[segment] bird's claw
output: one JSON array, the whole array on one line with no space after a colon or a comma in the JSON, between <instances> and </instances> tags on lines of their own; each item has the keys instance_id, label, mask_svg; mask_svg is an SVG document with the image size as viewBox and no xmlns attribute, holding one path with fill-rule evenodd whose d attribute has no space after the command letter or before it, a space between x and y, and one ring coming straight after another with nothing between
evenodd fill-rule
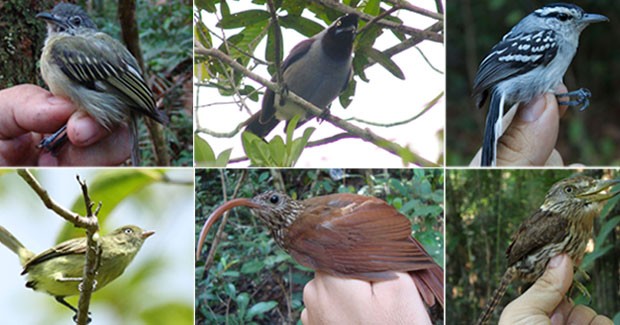
<instances>
[{"instance_id":1,"label":"bird's claw","mask_svg":"<svg viewBox=\"0 0 620 325\"><path fill-rule=\"evenodd\" d=\"M556 94L556 98L560 99L564 97L569 97L569 101L560 101L557 103L561 106L565 105L571 107L577 107L581 106L580 111L582 111L589 107L590 104L589 99L591 96L591 92L586 88L580 88L580 89L573 91L565 93L560 94ZM570 100L572 96L576 99Z\"/></svg>"}]
</instances>

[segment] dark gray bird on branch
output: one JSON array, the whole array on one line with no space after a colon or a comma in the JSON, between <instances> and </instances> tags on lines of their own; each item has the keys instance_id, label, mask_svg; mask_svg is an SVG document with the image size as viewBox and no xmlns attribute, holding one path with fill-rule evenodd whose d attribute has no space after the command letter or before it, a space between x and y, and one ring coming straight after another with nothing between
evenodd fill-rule
<instances>
[{"instance_id":1,"label":"dark gray bird on branch","mask_svg":"<svg viewBox=\"0 0 620 325\"><path fill-rule=\"evenodd\" d=\"M347 86L352 74L352 49L358 23L358 16L348 14L339 18L326 29L312 37L297 44L283 62L281 66L283 82L286 91L290 91L310 102L321 109L326 110L328 106ZM250 118L246 130L264 138L283 120L289 121L296 115L301 115L298 127L311 118L302 108L269 89L264 94L261 110Z\"/></svg>"}]
</instances>

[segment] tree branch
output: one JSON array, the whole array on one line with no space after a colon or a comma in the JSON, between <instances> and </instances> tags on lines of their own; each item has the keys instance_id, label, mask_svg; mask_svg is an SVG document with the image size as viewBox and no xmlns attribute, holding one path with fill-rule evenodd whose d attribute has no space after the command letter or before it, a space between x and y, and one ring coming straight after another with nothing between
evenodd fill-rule
<instances>
[{"instance_id":1,"label":"tree branch","mask_svg":"<svg viewBox=\"0 0 620 325\"><path fill-rule=\"evenodd\" d=\"M320 117L337 127L350 133L365 141L370 142L383 149L399 157L402 151L410 151L413 163L425 167L434 167L438 165L418 155L403 147L377 135L368 129L362 129L330 114L328 115L323 114L323 111L294 93L290 90L287 95L287 100L291 100L297 104L307 112L315 116ZM212 48L208 49L197 43L195 49L195 54L210 56L218 59L231 67L235 70L242 73L251 79L267 87L275 92L279 92L279 87L274 83L250 71L230 57L217 49Z\"/></svg>"},{"instance_id":2,"label":"tree branch","mask_svg":"<svg viewBox=\"0 0 620 325\"><path fill-rule=\"evenodd\" d=\"M75 176L81 187L84 201L87 213L86 217L94 222L94 225L86 228L86 240L87 248L85 256L85 263L83 272L82 281L79 286L80 291L80 295L78 303L77 322L78 325L87 325L90 321L88 315L89 306L92 293L96 288L97 284L95 278L100 265L101 249L99 241L97 215L101 207L101 202L93 214L92 208L93 204L88 193L86 182L81 180L79 176Z\"/></svg>"},{"instance_id":3,"label":"tree branch","mask_svg":"<svg viewBox=\"0 0 620 325\"><path fill-rule=\"evenodd\" d=\"M84 228L86 231L87 245L82 280L79 285L80 294L76 319L77 325L86 325L90 321L88 314L91 296L95 288L96 284L95 277L99 266L101 251L98 239L99 237L97 233L99 229L97 215L101 207L101 202L93 213L92 209L93 204L89 196L86 183L80 180L78 175L77 180L81 187L87 214L85 217L66 209L53 200L46 191L28 170L20 169L17 172L35 192L40 198L46 207L73 224L77 227Z\"/></svg>"},{"instance_id":4,"label":"tree branch","mask_svg":"<svg viewBox=\"0 0 620 325\"><path fill-rule=\"evenodd\" d=\"M383 19L376 23L381 26L396 30L409 35L422 38L436 42L443 43L443 35L426 30L422 30L407 26ZM365 21L369 21L373 20L374 16L362 12L333 0L314 0L314 1L344 13L355 14ZM441 22L443 25L443 20Z\"/></svg>"}]
</instances>

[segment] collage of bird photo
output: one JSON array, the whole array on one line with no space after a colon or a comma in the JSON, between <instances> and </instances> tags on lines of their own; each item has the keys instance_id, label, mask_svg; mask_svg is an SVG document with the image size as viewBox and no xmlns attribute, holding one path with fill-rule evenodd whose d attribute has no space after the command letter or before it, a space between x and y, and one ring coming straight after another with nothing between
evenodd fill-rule
<instances>
[{"instance_id":1,"label":"collage of bird photo","mask_svg":"<svg viewBox=\"0 0 620 325\"><path fill-rule=\"evenodd\" d=\"M0 0L0 169L0 324L155 325L413 325L417 324L620 325L620 109L620 95L615 95L620 76L620 2L615 0L529 1L481 0L118 0Z\"/></svg>"}]
</instances>

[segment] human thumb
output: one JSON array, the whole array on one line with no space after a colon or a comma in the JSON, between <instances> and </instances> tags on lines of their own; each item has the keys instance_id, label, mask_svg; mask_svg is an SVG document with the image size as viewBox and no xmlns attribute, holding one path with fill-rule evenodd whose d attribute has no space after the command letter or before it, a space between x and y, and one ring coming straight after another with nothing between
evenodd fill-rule
<instances>
[{"instance_id":1,"label":"human thumb","mask_svg":"<svg viewBox=\"0 0 620 325\"><path fill-rule=\"evenodd\" d=\"M573 261L565 254L553 257L550 261L545 272L526 292L506 306L500 318L500 324L531 324L548 323L550 315L562 301L566 293L569 289L572 283L573 277Z\"/></svg>"},{"instance_id":2,"label":"human thumb","mask_svg":"<svg viewBox=\"0 0 620 325\"><path fill-rule=\"evenodd\" d=\"M546 163L556 145L559 129L560 113L555 95L551 93L547 93L536 97L528 103L520 105L517 114L499 141L498 146L498 165L527 166L542 166Z\"/></svg>"}]
</instances>

